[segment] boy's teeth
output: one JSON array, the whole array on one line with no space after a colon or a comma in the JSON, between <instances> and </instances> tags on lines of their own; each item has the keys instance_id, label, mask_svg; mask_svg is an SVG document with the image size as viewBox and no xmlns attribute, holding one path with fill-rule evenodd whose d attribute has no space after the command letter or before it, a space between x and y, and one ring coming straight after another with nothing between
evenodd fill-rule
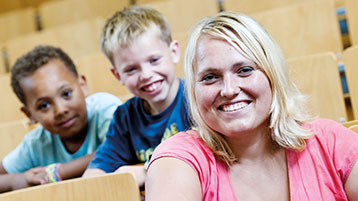
<instances>
[{"instance_id":1,"label":"boy's teeth","mask_svg":"<svg viewBox=\"0 0 358 201\"><path fill-rule=\"evenodd\" d=\"M155 83L154 83L147 87L145 87L145 91L150 92L154 91L155 90L159 87L160 83L161 82L157 82Z\"/></svg>"},{"instance_id":2,"label":"boy's teeth","mask_svg":"<svg viewBox=\"0 0 358 201\"><path fill-rule=\"evenodd\" d=\"M240 103L230 104L232 105L227 105L222 107L223 111L228 112L230 112L241 109L248 105L248 103L246 102L238 102Z\"/></svg>"}]
</instances>

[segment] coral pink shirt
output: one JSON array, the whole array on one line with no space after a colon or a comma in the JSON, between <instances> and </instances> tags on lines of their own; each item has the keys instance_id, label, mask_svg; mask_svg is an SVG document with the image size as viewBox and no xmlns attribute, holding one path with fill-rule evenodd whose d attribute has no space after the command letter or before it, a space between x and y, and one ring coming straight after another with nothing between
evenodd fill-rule
<instances>
[{"instance_id":1,"label":"coral pink shirt","mask_svg":"<svg viewBox=\"0 0 358 201\"><path fill-rule=\"evenodd\" d=\"M302 151L286 150L286 154L290 189L290 201L307 201L311 200L315 201L348 200L344 191L344 184L347 179L350 172L358 157L358 135L334 121L326 119L320 119L302 126L311 129L316 135L307 140L307 147ZM216 159L212 152L200 138L196 131L192 131L183 132L174 136L160 144L154 152L149 166L155 160L162 157L173 157L182 160L192 167L198 175L201 185L203 201L236 201L237 199L231 181L228 168L226 164Z\"/></svg>"}]
</instances>

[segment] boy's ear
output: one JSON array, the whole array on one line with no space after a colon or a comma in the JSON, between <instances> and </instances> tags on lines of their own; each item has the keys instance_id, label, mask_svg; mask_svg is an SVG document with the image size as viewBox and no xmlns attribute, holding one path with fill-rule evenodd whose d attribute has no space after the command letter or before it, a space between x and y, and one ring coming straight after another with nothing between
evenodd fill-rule
<instances>
[{"instance_id":1,"label":"boy's ear","mask_svg":"<svg viewBox=\"0 0 358 201\"><path fill-rule=\"evenodd\" d=\"M120 75L116 69L114 69L116 68L112 66L111 65L110 70L112 73L121 84L122 84L120 77Z\"/></svg>"},{"instance_id":2,"label":"boy's ear","mask_svg":"<svg viewBox=\"0 0 358 201\"><path fill-rule=\"evenodd\" d=\"M89 90L88 85L86 79L87 78L83 75L79 75L78 80L79 83L82 91L85 97L87 97L89 94Z\"/></svg>"},{"instance_id":3,"label":"boy's ear","mask_svg":"<svg viewBox=\"0 0 358 201\"><path fill-rule=\"evenodd\" d=\"M180 49L179 42L177 40L173 40L170 44L169 47L171 52L173 63L177 64L178 62L179 64L180 56Z\"/></svg>"},{"instance_id":4,"label":"boy's ear","mask_svg":"<svg viewBox=\"0 0 358 201\"><path fill-rule=\"evenodd\" d=\"M32 116L31 113L26 106L22 106L20 109L30 120L32 124L33 124L37 123L37 119L36 121Z\"/></svg>"}]
</instances>

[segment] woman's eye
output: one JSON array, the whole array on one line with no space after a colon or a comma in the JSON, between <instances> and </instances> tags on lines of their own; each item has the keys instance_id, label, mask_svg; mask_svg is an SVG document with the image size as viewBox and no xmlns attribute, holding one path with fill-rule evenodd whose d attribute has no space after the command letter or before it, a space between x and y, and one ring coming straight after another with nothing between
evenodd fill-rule
<instances>
[{"instance_id":1,"label":"woman's eye","mask_svg":"<svg viewBox=\"0 0 358 201\"><path fill-rule=\"evenodd\" d=\"M245 77L251 75L255 69L253 67L245 66L246 67L241 67L238 71L238 75L241 76Z\"/></svg>"},{"instance_id":2,"label":"woman's eye","mask_svg":"<svg viewBox=\"0 0 358 201\"><path fill-rule=\"evenodd\" d=\"M215 81L217 77L215 74L209 73L211 74L208 74L202 77L201 82L208 83Z\"/></svg>"}]
</instances>

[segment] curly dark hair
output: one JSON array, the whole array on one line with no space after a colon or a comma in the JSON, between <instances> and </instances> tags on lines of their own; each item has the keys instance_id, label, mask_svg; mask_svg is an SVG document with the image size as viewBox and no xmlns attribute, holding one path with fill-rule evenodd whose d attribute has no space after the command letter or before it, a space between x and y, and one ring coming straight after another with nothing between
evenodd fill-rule
<instances>
[{"instance_id":1,"label":"curly dark hair","mask_svg":"<svg viewBox=\"0 0 358 201\"><path fill-rule=\"evenodd\" d=\"M11 85L14 92L21 102L26 106L25 96L20 84L21 79L28 76L32 75L36 70L40 68L46 64L50 61L57 59L63 62L69 71L73 73L73 75L77 77L78 73L74 64L70 57L61 49L56 47L50 46L36 46L35 48L19 58L17 60L14 65L11 69Z\"/></svg>"}]
</instances>

